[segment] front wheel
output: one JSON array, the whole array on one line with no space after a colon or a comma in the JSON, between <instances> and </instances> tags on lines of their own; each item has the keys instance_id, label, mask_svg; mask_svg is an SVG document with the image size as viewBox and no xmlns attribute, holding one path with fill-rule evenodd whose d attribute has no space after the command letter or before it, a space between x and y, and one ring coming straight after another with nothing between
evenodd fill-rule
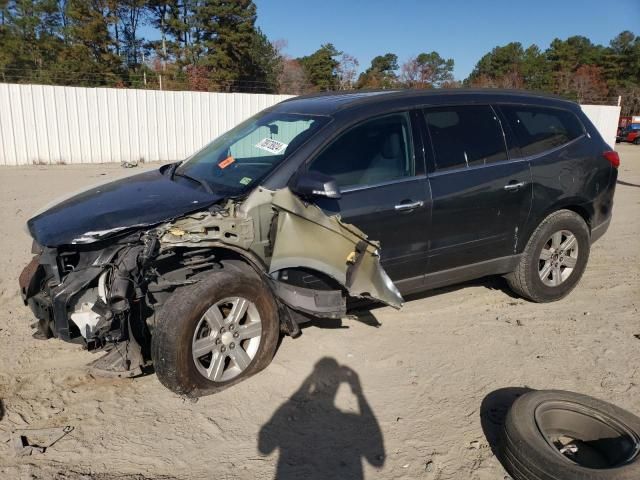
<instances>
[{"instance_id":1,"label":"front wheel","mask_svg":"<svg viewBox=\"0 0 640 480\"><path fill-rule=\"evenodd\" d=\"M249 266L235 267L213 272L206 278L195 284L176 290L161 310L152 340L152 357L156 374L163 385L179 394L198 396L216 392L241 381L265 368L271 361L275 352L279 335L279 322L277 305L270 290L258 275Z\"/></svg>"},{"instance_id":2,"label":"front wheel","mask_svg":"<svg viewBox=\"0 0 640 480\"><path fill-rule=\"evenodd\" d=\"M638 137L634 139L633 143L636 145L640 145L640 137Z\"/></svg>"},{"instance_id":3,"label":"front wheel","mask_svg":"<svg viewBox=\"0 0 640 480\"><path fill-rule=\"evenodd\" d=\"M590 251L590 231L583 218L575 212L568 210L559 210L546 217L532 234L526 246L516 270L506 277L512 290L522 296L536 302L549 302L558 300L569 294L579 281L586 267Z\"/></svg>"}]
</instances>

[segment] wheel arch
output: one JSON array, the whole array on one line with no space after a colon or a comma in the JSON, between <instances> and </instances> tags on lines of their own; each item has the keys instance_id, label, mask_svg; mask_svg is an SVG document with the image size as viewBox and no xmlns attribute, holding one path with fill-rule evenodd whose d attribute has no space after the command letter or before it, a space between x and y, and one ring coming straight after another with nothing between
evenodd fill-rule
<instances>
[{"instance_id":1,"label":"wheel arch","mask_svg":"<svg viewBox=\"0 0 640 480\"><path fill-rule=\"evenodd\" d=\"M535 216L534 221L529 222L526 229L519 246L518 253L521 253L524 249L531 236L538 226L551 214L560 210L569 210L579 215L585 222L590 233L592 229L592 221L594 214L593 205L579 198L575 197L562 200L550 206Z\"/></svg>"},{"instance_id":2,"label":"wheel arch","mask_svg":"<svg viewBox=\"0 0 640 480\"><path fill-rule=\"evenodd\" d=\"M244 262L255 270L259 274L268 274L268 268L261 258L249 251L236 247L228 245L217 246L211 247L211 251L223 264L231 260Z\"/></svg>"}]
</instances>

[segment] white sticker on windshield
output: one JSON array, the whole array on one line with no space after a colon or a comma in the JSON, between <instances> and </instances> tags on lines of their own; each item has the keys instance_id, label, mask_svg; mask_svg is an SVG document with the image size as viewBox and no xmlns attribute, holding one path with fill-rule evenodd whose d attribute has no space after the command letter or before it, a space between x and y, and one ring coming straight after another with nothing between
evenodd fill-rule
<instances>
[{"instance_id":1,"label":"white sticker on windshield","mask_svg":"<svg viewBox=\"0 0 640 480\"><path fill-rule=\"evenodd\" d=\"M286 148L289 145L273 139L268 138L264 138L264 139L254 146L260 149L264 150L273 154L279 154L283 152Z\"/></svg>"}]
</instances>

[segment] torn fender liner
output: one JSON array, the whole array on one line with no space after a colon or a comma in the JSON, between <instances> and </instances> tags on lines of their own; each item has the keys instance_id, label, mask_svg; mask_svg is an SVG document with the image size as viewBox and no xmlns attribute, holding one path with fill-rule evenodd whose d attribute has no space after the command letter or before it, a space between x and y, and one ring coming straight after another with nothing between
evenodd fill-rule
<instances>
[{"instance_id":1,"label":"torn fender liner","mask_svg":"<svg viewBox=\"0 0 640 480\"><path fill-rule=\"evenodd\" d=\"M318 206L304 203L287 189L275 191L271 204L279 212L277 230L269 271L270 274L282 269L301 267L312 268L328 275L346 287L350 295L357 297L371 297L396 308L402 307L403 299L396 287L380 265L379 246L376 242L370 241L364 233L354 226L342 222L338 216L327 216Z\"/></svg>"},{"instance_id":2,"label":"torn fender liner","mask_svg":"<svg viewBox=\"0 0 640 480\"><path fill-rule=\"evenodd\" d=\"M273 280L271 282L277 296L286 304L293 309L315 316L321 316L327 318L342 318L346 313L346 301L341 290L317 290L291 285Z\"/></svg>"}]
</instances>

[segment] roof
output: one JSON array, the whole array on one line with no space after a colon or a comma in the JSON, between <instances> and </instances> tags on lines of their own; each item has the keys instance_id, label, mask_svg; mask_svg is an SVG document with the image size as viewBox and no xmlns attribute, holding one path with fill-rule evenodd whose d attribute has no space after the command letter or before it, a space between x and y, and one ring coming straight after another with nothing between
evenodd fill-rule
<instances>
[{"instance_id":1,"label":"roof","mask_svg":"<svg viewBox=\"0 0 640 480\"><path fill-rule=\"evenodd\" d=\"M499 98L500 100L547 99L556 102L565 102L574 104L574 102L555 95L540 92L521 90L488 88L481 89L457 88L455 89L420 89L353 91L328 92L294 97L278 104L277 109L282 111L324 115L331 115L339 111L356 106L362 106L392 102L396 100L415 101L426 104L437 98L461 96L475 96L490 97L492 102Z\"/></svg>"}]
</instances>

